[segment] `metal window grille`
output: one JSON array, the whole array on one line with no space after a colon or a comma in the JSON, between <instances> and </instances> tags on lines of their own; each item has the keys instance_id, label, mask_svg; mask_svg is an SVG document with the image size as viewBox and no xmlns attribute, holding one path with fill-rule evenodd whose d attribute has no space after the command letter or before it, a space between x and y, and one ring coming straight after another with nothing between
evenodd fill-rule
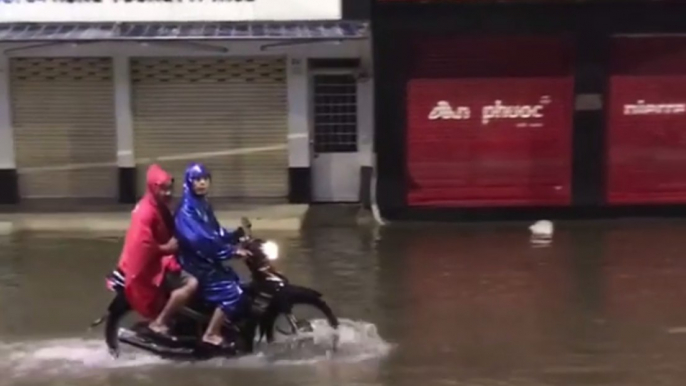
<instances>
[{"instance_id":1,"label":"metal window grille","mask_svg":"<svg viewBox=\"0 0 686 386\"><path fill-rule=\"evenodd\" d=\"M357 139L357 82L353 74L320 74L314 76L314 150L318 153L336 153L357 152L358 148Z\"/></svg>"}]
</instances>

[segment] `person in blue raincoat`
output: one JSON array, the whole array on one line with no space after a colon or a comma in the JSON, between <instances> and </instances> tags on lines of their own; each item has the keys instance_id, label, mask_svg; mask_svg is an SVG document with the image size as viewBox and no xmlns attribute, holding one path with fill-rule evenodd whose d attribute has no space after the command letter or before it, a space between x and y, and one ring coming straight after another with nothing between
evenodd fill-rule
<instances>
[{"instance_id":1,"label":"person in blue raincoat","mask_svg":"<svg viewBox=\"0 0 686 386\"><path fill-rule=\"evenodd\" d=\"M221 329L225 318L230 321L241 297L242 291L239 285L239 277L232 269L222 263L236 256L248 256L248 251L230 245L234 241L233 233L220 226L206 197L210 187L211 176L209 170L199 162L189 165L185 173L183 198L175 216L175 230L179 248L178 260L183 269L198 279L200 287L200 293L207 302L217 306L203 339L204 343L220 347L223 343Z\"/></svg>"}]
</instances>

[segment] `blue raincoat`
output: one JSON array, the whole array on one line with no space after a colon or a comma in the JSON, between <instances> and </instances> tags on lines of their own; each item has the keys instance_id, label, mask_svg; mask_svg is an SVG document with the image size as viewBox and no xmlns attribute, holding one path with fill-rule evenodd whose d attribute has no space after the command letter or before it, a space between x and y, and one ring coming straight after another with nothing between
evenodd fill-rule
<instances>
[{"instance_id":1,"label":"blue raincoat","mask_svg":"<svg viewBox=\"0 0 686 386\"><path fill-rule=\"evenodd\" d=\"M220 226L206 197L196 195L193 190L193 180L198 178L211 176L208 171L202 164L190 164L186 171L184 181L184 192L182 201L175 216L175 231L179 246L178 260L183 269L198 279L202 296L208 302L220 308L229 317L234 311L242 293L238 275L229 267L225 267L222 263L234 256L234 248L230 244L233 239L232 233Z\"/></svg>"}]
</instances>

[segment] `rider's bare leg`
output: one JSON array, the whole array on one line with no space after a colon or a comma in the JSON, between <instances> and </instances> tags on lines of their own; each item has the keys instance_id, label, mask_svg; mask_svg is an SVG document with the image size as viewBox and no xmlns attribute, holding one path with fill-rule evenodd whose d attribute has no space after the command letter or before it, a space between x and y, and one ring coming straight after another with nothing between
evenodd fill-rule
<instances>
[{"instance_id":1,"label":"rider's bare leg","mask_svg":"<svg viewBox=\"0 0 686 386\"><path fill-rule=\"evenodd\" d=\"M225 320L224 313L220 308L216 308L205 333L203 337L204 342L219 346L223 343L223 338L221 332L222 326Z\"/></svg>"},{"instance_id":2,"label":"rider's bare leg","mask_svg":"<svg viewBox=\"0 0 686 386\"><path fill-rule=\"evenodd\" d=\"M193 277L188 277L183 287L177 289L172 292L169 299L161 312L155 320L151 322L149 326L151 330L160 333L168 333L168 329L169 319L189 301L194 294L198 287L198 281Z\"/></svg>"}]
</instances>

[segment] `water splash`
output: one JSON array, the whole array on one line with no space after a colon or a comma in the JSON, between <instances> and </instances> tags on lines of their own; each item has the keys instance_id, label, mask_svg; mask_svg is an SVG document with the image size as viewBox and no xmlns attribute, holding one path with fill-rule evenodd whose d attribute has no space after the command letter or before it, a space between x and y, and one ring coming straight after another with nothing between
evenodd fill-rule
<instances>
[{"instance_id":1,"label":"water splash","mask_svg":"<svg viewBox=\"0 0 686 386\"><path fill-rule=\"evenodd\" d=\"M305 365L325 360L336 361L360 361L385 356L393 347L380 337L374 324L365 322L342 319L338 334L337 350L332 353L331 344L332 331L324 321L315 321L313 334L298 339L272 345L262 344L254 355L231 359L219 359L191 364L187 364L161 359L153 355L132 348L124 350L119 358L115 359L110 356L102 340L77 338L29 341L13 343L0 343L0 375L13 379L57 377L61 378L97 376L105 370L114 371L121 369L137 368L142 369L163 366L257 367L271 365Z\"/></svg>"},{"instance_id":2,"label":"water splash","mask_svg":"<svg viewBox=\"0 0 686 386\"><path fill-rule=\"evenodd\" d=\"M71 375L88 376L91 370L124 368L149 366L166 363L162 359L144 353L134 352L129 352L117 359L111 358L102 340L73 338L23 342L10 344L0 344L0 373L11 378L67 376Z\"/></svg>"},{"instance_id":3,"label":"water splash","mask_svg":"<svg viewBox=\"0 0 686 386\"><path fill-rule=\"evenodd\" d=\"M374 324L366 322L341 319L338 331L332 330L324 320L317 320L313 321L314 332L309 334L300 334L298 338L284 341L269 345L263 344L257 349L257 354L235 359L217 359L199 364L224 367L237 365L242 366L287 365L304 365L313 364L324 360L339 362L357 362L385 356L390 352L393 346L381 338ZM337 341L334 351L334 338L337 334Z\"/></svg>"}]
</instances>

